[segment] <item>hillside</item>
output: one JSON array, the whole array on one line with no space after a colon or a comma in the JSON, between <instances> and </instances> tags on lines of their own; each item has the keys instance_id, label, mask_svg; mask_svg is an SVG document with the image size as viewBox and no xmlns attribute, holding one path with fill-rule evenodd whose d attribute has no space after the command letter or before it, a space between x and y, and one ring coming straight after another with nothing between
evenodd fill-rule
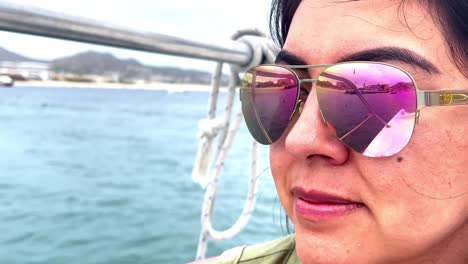
<instances>
[{"instance_id":1,"label":"hillside","mask_svg":"<svg viewBox=\"0 0 468 264\"><path fill-rule=\"evenodd\" d=\"M15 62L24 61L40 61L38 60L29 58L19 54L12 52L1 47L0 48L0 61L11 61Z\"/></svg>"},{"instance_id":2,"label":"hillside","mask_svg":"<svg viewBox=\"0 0 468 264\"><path fill-rule=\"evenodd\" d=\"M51 71L61 74L72 74L81 76L88 75L101 76L116 79L121 82L132 82L138 80L142 80L150 82L186 83L203 84L209 84L211 81L211 73L203 71L177 68L178 67L160 67L143 65L138 61L134 59L119 59L110 53L106 53L91 51L86 51L70 56L55 59L49 62ZM9 51L0 47L0 61L39 61ZM222 84L226 85L228 81L227 75L222 77Z\"/></svg>"},{"instance_id":3,"label":"hillside","mask_svg":"<svg viewBox=\"0 0 468 264\"><path fill-rule=\"evenodd\" d=\"M160 81L175 83L186 83L209 84L211 80L211 73L194 70L189 70L172 67L164 67L146 66L134 59L120 59L109 53L103 53L91 51L87 51L67 57L56 59L51 62L51 69L56 72L63 73L71 73L81 75L95 75L106 76L117 75L120 80L129 81L135 80Z\"/></svg>"},{"instance_id":4,"label":"hillside","mask_svg":"<svg viewBox=\"0 0 468 264\"><path fill-rule=\"evenodd\" d=\"M87 52L80 53L67 57L59 58L51 61L51 69L60 72L66 72L83 75L84 74L93 74L100 75L117 72L124 72L133 69L140 69L145 67L137 61L132 59L122 60L115 57L109 53L100 53L92 51Z\"/></svg>"}]
</instances>

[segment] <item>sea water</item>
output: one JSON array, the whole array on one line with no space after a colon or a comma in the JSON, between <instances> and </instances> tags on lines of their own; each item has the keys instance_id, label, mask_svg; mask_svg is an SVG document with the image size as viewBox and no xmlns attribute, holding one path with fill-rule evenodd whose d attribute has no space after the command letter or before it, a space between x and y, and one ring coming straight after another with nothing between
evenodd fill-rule
<instances>
[{"instance_id":1,"label":"sea water","mask_svg":"<svg viewBox=\"0 0 468 264\"><path fill-rule=\"evenodd\" d=\"M198 121L206 117L208 92L170 93L166 91L59 88L15 87L0 89L0 263L16 264L110 263L184 263L194 259L200 231L200 216L204 190L190 179L197 148ZM213 218L215 228L221 230L230 227L241 213L248 187L251 139L244 124L235 140L221 180ZM232 240L209 243L207 255L215 255L233 246L256 243L282 236L280 207L268 167L267 148L261 148L261 171L266 170L262 175L256 208L251 221L243 231ZM220 100L222 110L227 95L222 92Z\"/></svg>"}]
</instances>

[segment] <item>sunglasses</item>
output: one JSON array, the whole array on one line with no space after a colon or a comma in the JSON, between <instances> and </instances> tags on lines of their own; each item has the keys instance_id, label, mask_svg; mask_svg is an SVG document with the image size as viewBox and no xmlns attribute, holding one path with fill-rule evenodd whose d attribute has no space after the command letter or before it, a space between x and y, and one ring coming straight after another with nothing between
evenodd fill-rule
<instances>
[{"instance_id":1,"label":"sunglasses","mask_svg":"<svg viewBox=\"0 0 468 264\"><path fill-rule=\"evenodd\" d=\"M255 140L266 145L274 143L283 135L296 112L301 112L305 101L314 84L319 107L323 119L341 141L351 149L368 157L389 157L399 152L408 144L419 116L419 110L425 106L468 105L468 90L453 90L421 91L417 87L413 77L404 70L390 64L375 62L345 62L331 65L259 65L248 70L243 77L241 84L240 96L243 114L248 128ZM298 75L298 69L305 71L312 68L324 68L316 79L301 79Z\"/></svg>"}]
</instances>

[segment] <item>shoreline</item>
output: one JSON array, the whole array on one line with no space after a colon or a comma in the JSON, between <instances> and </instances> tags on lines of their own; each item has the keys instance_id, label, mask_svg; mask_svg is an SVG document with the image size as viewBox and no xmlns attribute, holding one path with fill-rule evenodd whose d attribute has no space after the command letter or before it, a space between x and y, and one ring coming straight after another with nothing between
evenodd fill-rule
<instances>
[{"instance_id":1,"label":"shoreline","mask_svg":"<svg viewBox=\"0 0 468 264\"><path fill-rule=\"evenodd\" d=\"M76 82L58 81L16 81L13 87L18 86L38 87L57 88L76 88L99 89L115 89L138 90L153 90L158 91L181 92L210 92L212 88L210 85L191 84L181 84L161 83L157 82L153 83L131 84L115 83L99 83L95 82L91 83ZM228 87L221 87L219 91L226 91Z\"/></svg>"}]
</instances>

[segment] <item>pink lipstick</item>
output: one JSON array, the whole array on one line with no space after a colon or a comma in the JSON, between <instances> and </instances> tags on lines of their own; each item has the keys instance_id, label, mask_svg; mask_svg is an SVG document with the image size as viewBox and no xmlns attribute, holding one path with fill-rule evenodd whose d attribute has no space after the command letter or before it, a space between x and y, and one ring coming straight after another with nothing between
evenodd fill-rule
<instances>
[{"instance_id":1,"label":"pink lipstick","mask_svg":"<svg viewBox=\"0 0 468 264\"><path fill-rule=\"evenodd\" d=\"M337 195L334 195L316 191L307 191L297 188L293 189L293 194L295 198L295 209L296 213L306 218L314 220L321 220L332 219L352 213L366 205L362 203L347 199Z\"/></svg>"}]
</instances>

